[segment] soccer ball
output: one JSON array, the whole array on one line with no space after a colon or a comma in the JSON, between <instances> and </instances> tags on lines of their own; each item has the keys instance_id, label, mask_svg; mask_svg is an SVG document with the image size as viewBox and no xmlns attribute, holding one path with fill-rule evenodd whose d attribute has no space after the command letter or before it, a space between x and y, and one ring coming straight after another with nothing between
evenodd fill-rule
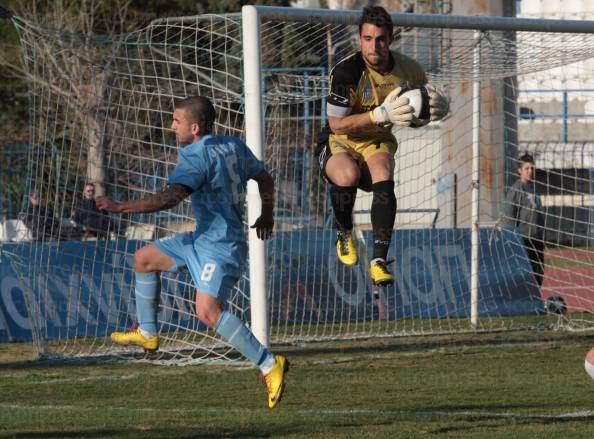
<instances>
[{"instance_id":1,"label":"soccer ball","mask_svg":"<svg viewBox=\"0 0 594 439\"><path fill-rule=\"evenodd\" d=\"M593 379L594 379L594 348L592 348L587 354L585 358L585 369L589 376Z\"/></svg>"},{"instance_id":2,"label":"soccer ball","mask_svg":"<svg viewBox=\"0 0 594 439\"><path fill-rule=\"evenodd\" d=\"M403 85L399 96L403 96L409 98L409 105L414 108L413 114L415 118L413 121L412 127L420 127L426 125L430 122L430 115L429 94L427 88L422 85Z\"/></svg>"}]
</instances>

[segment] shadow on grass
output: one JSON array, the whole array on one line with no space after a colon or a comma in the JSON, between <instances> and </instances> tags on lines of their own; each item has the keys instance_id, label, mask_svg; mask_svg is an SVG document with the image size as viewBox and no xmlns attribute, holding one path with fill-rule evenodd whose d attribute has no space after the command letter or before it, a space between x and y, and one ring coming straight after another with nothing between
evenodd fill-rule
<instances>
[{"instance_id":1,"label":"shadow on grass","mask_svg":"<svg viewBox=\"0 0 594 439\"><path fill-rule=\"evenodd\" d=\"M466 426L461 425L441 427L431 432L434 434L460 432L468 432L490 428L490 429L512 425L518 426L520 425L537 427L541 425L560 425L577 422L583 423L584 427L590 425L590 429L582 431L584 432L592 430L592 421L594 421L594 414L589 415L571 414L557 415L547 415L513 414L463 414L453 411L450 415L451 418L461 419L470 423Z\"/></svg>"},{"instance_id":2,"label":"shadow on grass","mask_svg":"<svg viewBox=\"0 0 594 439\"><path fill-rule=\"evenodd\" d=\"M372 350L376 352L410 352L422 350L430 350L442 348L466 348L479 347L520 346L528 344L545 345L561 345L569 342L582 343L587 342L594 345L594 335L586 334L548 333L523 331L521 332L496 332L473 334L461 334L445 336L411 336L378 338L374 337L349 340L319 341L312 341L305 344L279 344L273 347L274 352L288 355L319 356L340 354L351 355L368 352ZM125 365L131 363L123 357L107 356L67 358L42 358L34 360L17 361L0 363L0 370L47 368L57 366L61 368L91 365ZM132 354L129 359L148 359L142 354ZM240 355L236 352L230 357L235 360L239 359ZM146 362L146 366L151 366L150 362Z\"/></svg>"},{"instance_id":3,"label":"shadow on grass","mask_svg":"<svg viewBox=\"0 0 594 439\"><path fill-rule=\"evenodd\" d=\"M118 363L123 364L130 364L122 360L102 361L93 360L81 361L67 361L52 359L53 360L43 359L39 359L37 360L31 360L0 363L0 371L5 370L17 369L19 370L28 369L45 368L58 367L62 368L75 367L79 367L82 365L106 365L110 364L113 365Z\"/></svg>"},{"instance_id":4,"label":"shadow on grass","mask_svg":"<svg viewBox=\"0 0 594 439\"><path fill-rule=\"evenodd\" d=\"M594 335L573 334L546 336L538 338L538 333L527 333L527 337L507 338L505 334L478 334L468 337L454 336L436 339L432 337L428 339L418 338L412 341L406 339L411 337L393 338L385 338L381 339L375 338L344 341L338 340L334 341L332 346L324 342L313 342L306 345L276 347L274 352L290 354L292 352L299 355L359 354L371 350L379 352L408 352L420 350L429 350L443 348L466 348L477 347L520 346L528 344L548 345L546 344L561 345L571 342L581 343L586 342L594 343Z\"/></svg>"},{"instance_id":5,"label":"shadow on grass","mask_svg":"<svg viewBox=\"0 0 594 439\"><path fill-rule=\"evenodd\" d=\"M151 364L163 365L162 362L175 359L178 355L185 351L166 352L161 350L151 353L145 353L141 350L135 351L131 351L127 352L119 352L115 354L94 355L90 356L71 357L58 355L31 359L11 361L2 361L0 356L0 370L9 370L13 368L28 368L57 366L64 367L78 366L117 365L126 365L133 361L138 361L138 364L152 365ZM230 348L225 348L225 357L229 360L226 366L234 365L243 366L246 361L240 353ZM200 357L196 361L195 365L213 365L208 358L204 359ZM210 360L214 359L219 360L220 355L214 355ZM156 360L153 364L150 360Z\"/></svg>"},{"instance_id":6,"label":"shadow on grass","mask_svg":"<svg viewBox=\"0 0 594 439\"><path fill-rule=\"evenodd\" d=\"M264 426L257 431L249 428L241 428L241 431L232 429L224 429L210 430L206 428L194 427L165 429L167 428L151 429L134 428L122 429L97 429L70 431L53 431L41 432L37 431L0 434L0 439L64 439L87 438L135 438L142 437L143 439L160 438L193 439L218 438L256 438L281 437L290 434L305 434L308 430L304 427L301 431L292 427L290 430L283 428L276 429L268 428L269 431L261 431L267 430Z\"/></svg>"}]
</instances>

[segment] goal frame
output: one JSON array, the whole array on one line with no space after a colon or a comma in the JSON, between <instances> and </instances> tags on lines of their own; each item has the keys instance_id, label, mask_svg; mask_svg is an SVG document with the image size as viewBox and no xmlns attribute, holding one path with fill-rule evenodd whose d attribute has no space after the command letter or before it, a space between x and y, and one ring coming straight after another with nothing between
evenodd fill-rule
<instances>
[{"instance_id":1,"label":"goal frame","mask_svg":"<svg viewBox=\"0 0 594 439\"><path fill-rule=\"evenodd\" d=\"M264 131L260 29L262 19L292 20L298 22L305 22L353 25L358 23L362 11L295 8L247 5L242 7L242 20L245 127L246 142L257 158L263 159L265 138ZM390 13L394 26L476 30L475 37L479 38L482 31L519 31L573 33L594 33L594 21L576 20L532 19L506 17L476 17L430 14ZM478 259L479 246L480 154L479 129L480 115L480 79L473 81L472 156L471 254L470 281L471 312L470 321L471 329L478 325L478 290L479 286ZM267 298L267 264L265 243L257 237L255 230L249 229L249 260L251 323L253 333L263 345L269 346L269 328ZM257 185L253 180L248 185L248 220L251 225L260 214L261 206ZM476 45L474 51L475 61L480 55L480 46Z\"/></svg>"}]
</instances>

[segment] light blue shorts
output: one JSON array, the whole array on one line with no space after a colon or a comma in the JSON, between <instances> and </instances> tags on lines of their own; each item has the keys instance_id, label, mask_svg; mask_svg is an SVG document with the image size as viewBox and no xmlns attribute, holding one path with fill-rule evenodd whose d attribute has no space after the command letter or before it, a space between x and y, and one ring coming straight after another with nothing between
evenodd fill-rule
<instances>
[{"instance_id":1,"label":"light blue shorts","mask_svg":"<svg viewBox=\"0 0 594 439\"><path fill-rule=\"evenodd\" d=\"M234 287L241 275L241 270L239 264L232 260L203 251L197 252L192 232L183 232L170 237L152 242L159 251L174 259L176 266L170 271L175 272L186 267L190 273L198 292L214 297L224 302L230 297Z\"/></svg>"}]
</instances>

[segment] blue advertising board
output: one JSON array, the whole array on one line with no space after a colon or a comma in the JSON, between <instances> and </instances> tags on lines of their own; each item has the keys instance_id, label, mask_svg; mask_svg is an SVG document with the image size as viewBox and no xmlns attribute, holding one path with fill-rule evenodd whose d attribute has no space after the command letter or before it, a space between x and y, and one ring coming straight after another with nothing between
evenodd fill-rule
<instances>
[{"instance_id":1,"label":"blue advertising board","mask_svg":"<svg viewBox=\"0 0 594 439\"><path fill-rule=\"evenodd\" d=\"M130 326L134 314L132 254L141 243L133 241L103 241L3 244L0 263L0 341L32 340L32 329L49 339L83 336L102 336ZM278 232L268 244L269 272L268 282L271 324L287 324L317 322L335 323L371 319L376 311L366 268L362 262L354 267L344 267L336 260L333 231L328 229L310 229L290 232ZM391 266L397 280L393 286L378 289L387 319L466 317L470 316L470 231L466 229L425 229L421 230L398 230L394 232L390 254L396 260ZM504 316L542 313L542 304L521 239L509 230L482 230L480 235L479 282L479 316ZM161 331L176 327L199 328L193 309L193 290L188 273L163 275L160 313ZM240 287L246 294L236 296L234 300L245 300L249 295L249 283L242 279ZM372 249L370 232L364 232L367 248ZM36 308L37 320L32 320L27 306Z\"/></svg>"}]
</instances>

